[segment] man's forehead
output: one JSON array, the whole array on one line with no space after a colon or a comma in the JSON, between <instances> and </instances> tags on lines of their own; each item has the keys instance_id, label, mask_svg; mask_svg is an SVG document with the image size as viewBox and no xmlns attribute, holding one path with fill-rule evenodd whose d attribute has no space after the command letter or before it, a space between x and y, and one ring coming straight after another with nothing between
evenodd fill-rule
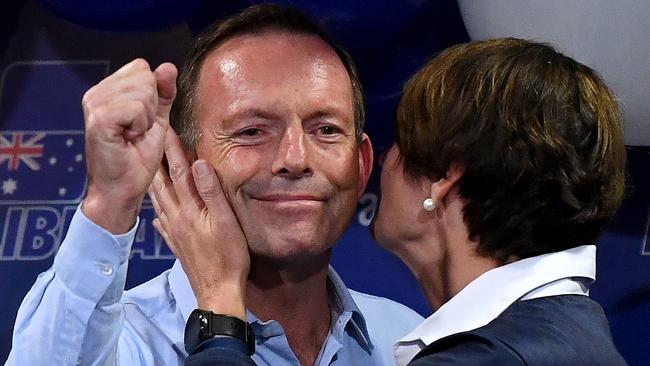
<instances>
[{"instance_id":1,"label":"man's forehead","mask_svg":"<svg viewBox=\"0 0 650 366\"><path fill-rule=\"evenodd\" d=\"M344 96L351 95L351 82L347 70L336 53L325 41L314 35L267 31L263 33L235 37L226 41L208 55L202 65L198 82L198 95L209 95L215 92L228 93L241 95L245 93L268 92L268 88L295 87L296 92L310 90L329 90Z\"/></svg>"},{"instance_id":2,"label":"man's forehead","mask_svg":"<svg viewBox=\"0 0 650 366\"><path fill-rule=\"evenodd\" d=\"M208 53L204 62L203 69L209 68L210 64L218 66L219 70L227 72L232 71L236 68L257 65L262 67L265 63L275 67L282 66L278 62L290 64L292 60L309 60L319 64L337 68L347 74L345 67L334 49L326 42L315 34L295 33L279 30L267 30L255 33L239 35L226 40L213 50Z\"/></svg>"}]
</instances>

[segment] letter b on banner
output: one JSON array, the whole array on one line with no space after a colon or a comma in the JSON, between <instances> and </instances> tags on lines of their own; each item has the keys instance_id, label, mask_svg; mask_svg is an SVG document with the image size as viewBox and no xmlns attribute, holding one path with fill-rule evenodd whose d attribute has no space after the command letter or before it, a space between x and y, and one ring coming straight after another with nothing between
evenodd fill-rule
<instances>
[{"instance_id":1,"label":"letter b on banner","mask_svg":"<svg viewBox=\"0 0 650 366\"><path fill-rule=\"evenodd\" d=\"M5 223L5 233L4 233L1 247L2 259L7 260L41 260L50 257L57 250L59 242L60 214L53 207L39 207L21 208L13 207L8 210L7 217Z\"/></svg>"}]
</instances>

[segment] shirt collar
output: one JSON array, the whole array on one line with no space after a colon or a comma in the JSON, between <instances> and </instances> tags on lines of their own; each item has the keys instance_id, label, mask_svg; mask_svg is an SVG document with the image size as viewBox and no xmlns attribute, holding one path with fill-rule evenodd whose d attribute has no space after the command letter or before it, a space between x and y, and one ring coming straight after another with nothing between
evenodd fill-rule
<instances>
[{"instance_id":1,"label":"shirt collar","mask_svg":"<svg viewBox=\"0 0 650 366\"><path fill-rule=\"evenodd\" d=\"M472 330L486 325L496 318L512 304L528 294L530 299L537 296L529 296L537 289L544 289L544 296L566 294L559 280L578 278L587 284L595 280L595 263L596 247L592 245L585 245L566 250L524 259L495 268L483 274L470 283L411 332L397 342L396 351L401 347L408 348L416 345L421 348L449 335ZM554 290L548 285L555 282L561 285ZM480 301L481 304L477 311L476 301Z\"/></svg>"},{"instance_id":2,"label":"shirt collar","mask_svg":"<svg viewBox=\"0 0 650 366\"><path fill-rule=\"evenodd\" d=\"M354 301L348 289L336 271L330 266L328 269L328 278L332 292L330 301L334 304L338 304L334 310L333 315L333 329L335 322L335 318L345 320L360 337L359 337L366 347L371 347L370 338L364 317ZM187 277L181 265L180 261L176 260L168 275L170 287L177 305L186 323L191 313L197 306L197 301ZM247 319L249 323L265 325L271 323L270 321L262 323L255 315L247 310ZM266 332L268 336L273 335L279 327L274 327ZM348 324L343 324L343 329Z\"/></svg>"},{"instance_id":3,"label":"shirt collar","mask_svg":"<svg viewBox=\"0 0 650 366\"><path fill-rule=\"evenodd\" d=\"M342 320L347 320L347 322L360 338L366 348L370 348L372 345L364 316L356 304L344 282L332 267L330 266L328 270L328 277L331 287L334 291L331 294L332 298L329 303L338 302L338 306L332 305L334 315L338 315L338 318ZM341 328L345 328L346 324Z\"/></svg>"}]
</instances>

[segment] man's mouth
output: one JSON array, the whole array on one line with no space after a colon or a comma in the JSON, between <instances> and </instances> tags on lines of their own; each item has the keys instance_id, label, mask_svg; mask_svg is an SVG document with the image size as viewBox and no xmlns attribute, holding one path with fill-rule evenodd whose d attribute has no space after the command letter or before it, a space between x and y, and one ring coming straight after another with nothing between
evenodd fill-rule
<instances>
[{"instance_id":1,"label":"man's mouth","mask_svg":"<svg viewBox=\"0 0 650 366\"><path fill-rule=\"evenodd\" d=\"M320 197L314 195L306 194L297 194L294 193L290 194L267 194L258 196L253 198L261 201L274 202L281 202L304 201L324 201L324 199Z\"/></svg>"},{"instance_id":2,"label":"man's mouth","mask_svg":"<svg viewBox=\"0 0 650 366\"><path fill-rule=\"evenodd\" d=\"M325 200L321 197L310 194L300 194L292 193L290 194L266 194L253 197L253 199L259 202L263 206L275 211L286 212L304 213L310 211L321 209Z\"/></svg>"}]
</instances>

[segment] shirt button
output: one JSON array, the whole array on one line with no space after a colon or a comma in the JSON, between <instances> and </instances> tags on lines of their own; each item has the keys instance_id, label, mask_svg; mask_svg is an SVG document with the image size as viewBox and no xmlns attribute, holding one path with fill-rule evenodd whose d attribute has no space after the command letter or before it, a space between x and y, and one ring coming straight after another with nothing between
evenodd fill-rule
<instances>
[{"instance_id":1,"label":"shirt button","mask_svg":"<svg viewBox=\"0 0 650 366\"><path fill-rule=\"evenodd\" d=\"M99 266L101 273L107 276L109 276L113 274L113 268L110 264L106 263L100 263Z\"/></svg>"}]
</instances>

